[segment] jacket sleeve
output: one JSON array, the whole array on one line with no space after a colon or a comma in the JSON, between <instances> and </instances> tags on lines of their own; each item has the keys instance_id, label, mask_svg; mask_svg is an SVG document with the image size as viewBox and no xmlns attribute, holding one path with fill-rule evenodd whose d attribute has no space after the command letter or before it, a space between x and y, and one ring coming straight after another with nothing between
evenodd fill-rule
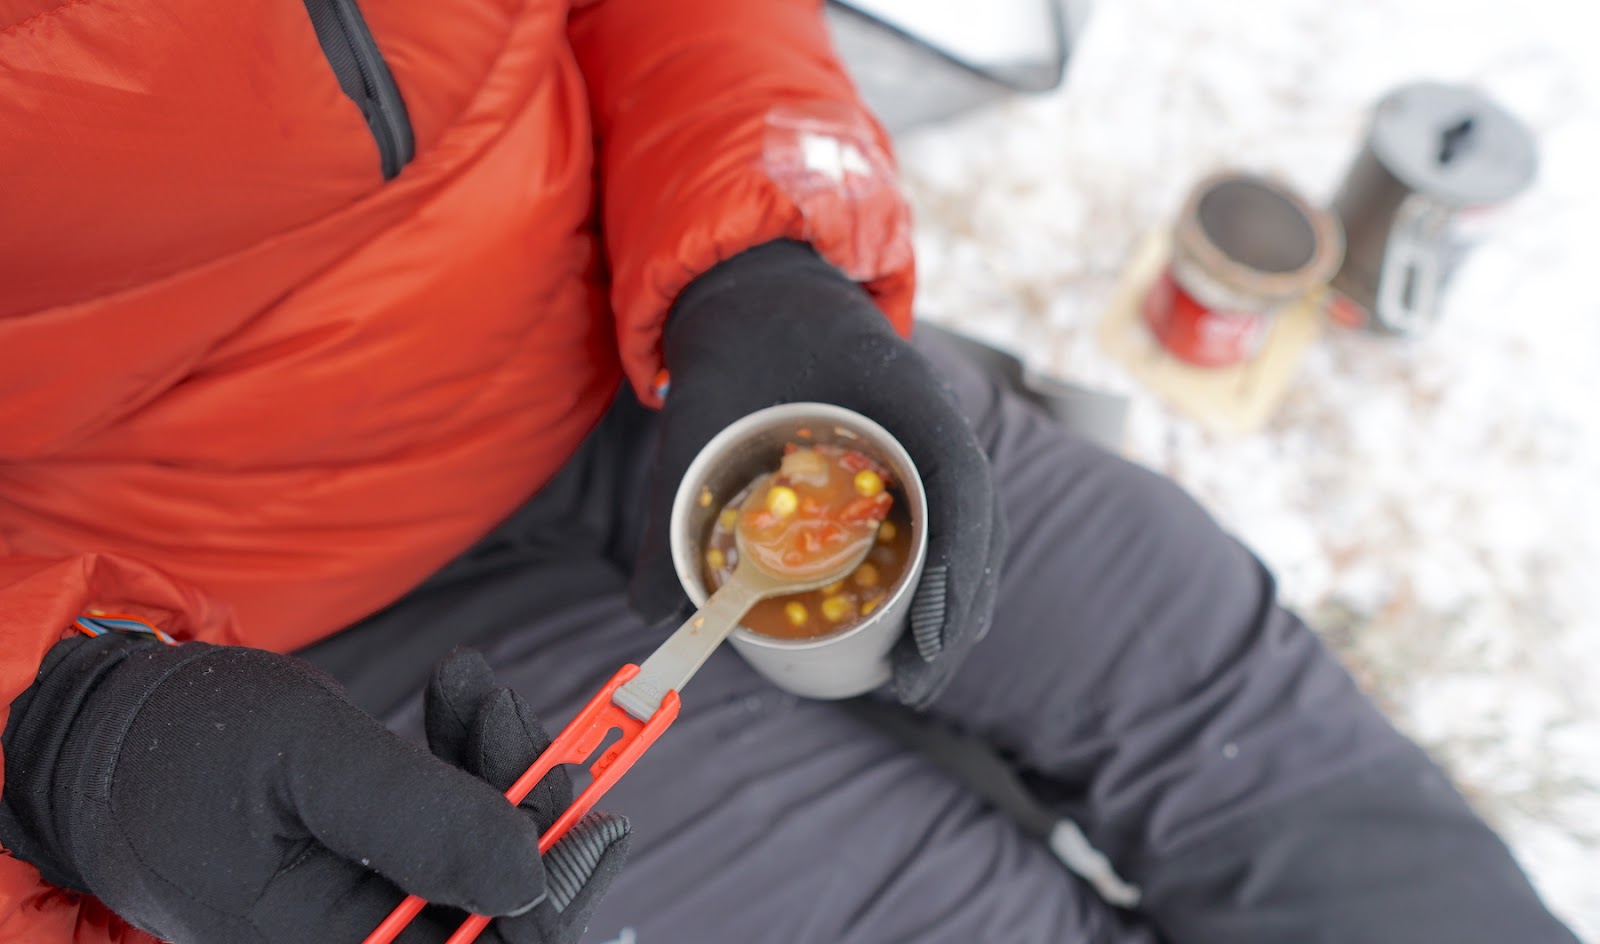
<instances>
[{"instance_id":1,"label":"jacket sleeve","mask_svg":"<svg viewBox=\"0 0 1600 944\"><path fill-rule=\"evenodd\" d=\"M886 134L863 105L832 49L820 0L603 0L577 6L569 22L569 38L586 80L599 152L599 180L619 349L629 378L645 403L659 404L660 332L673 299L690 280L736 253L779 237L805 241L869 291L902 334L910 331L913 272L909 219Z\"/></svg>"},{"instance_id":2,"label":"jacket sleeve","mask_svg":"<svg viewBox=\"0 0 1600 944\"><path fill-rule=\"evenodd\" d=\"M179 637L225 638L232 635L227 614L200 593L175 582L158 571L128 559L102 554L88 554L62 559L0 555L0 730L8 720L12 702L32 684L48 649L71 633L74 619L93 609L137 615ZM129 927L95 899L47 885L32 866L0 849L0 942L38 944L153 944L155 939ZM8 759L0 754L0 790Z\"/></svg>"}]
</instances>

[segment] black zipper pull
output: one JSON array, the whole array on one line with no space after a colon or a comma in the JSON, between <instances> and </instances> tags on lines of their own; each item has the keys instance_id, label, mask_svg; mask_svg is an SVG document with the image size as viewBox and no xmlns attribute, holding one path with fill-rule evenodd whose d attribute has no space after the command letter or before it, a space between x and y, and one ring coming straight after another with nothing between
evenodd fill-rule
<instances>
[{"instance_id":1,"label":"black zipper pull","mask_svg":"<svg viewBox=\"0 0 1600 944\"><path fill-rule=\"evenodd\" d=\"M358 106L377 144L384 180L393 179L414 157L415 144L411 124L400 92L376 44L355 0L304 0L316 35L343 91Z\"/></svg>"}]
</instances>

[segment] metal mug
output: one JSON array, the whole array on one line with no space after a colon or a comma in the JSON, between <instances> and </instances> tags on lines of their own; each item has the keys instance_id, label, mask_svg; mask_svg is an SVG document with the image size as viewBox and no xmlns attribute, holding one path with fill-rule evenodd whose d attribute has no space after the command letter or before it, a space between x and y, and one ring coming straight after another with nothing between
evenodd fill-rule
<instances>
[{"instance_id":1,"label":"metal mug","mask_svg":"<svg viewBox=\"0 0 1600 944\"><path fill-rule=\"evenodd\" d=\"M915 465L900 443L877 423L851 410L829 404L802 402L773 406L743 417L714 437L692 461L675 496L669 525L673 562L680 582L696 607L708 598L701 569L705 541L715 517L726 503L758 476L776 470L787 443L840 445L863 452L889 470L896 485L896 499L907 504L911 526L911 559L883 604L857 625L829 635L800 639L768 637L741 626L730 637L731 644L760 673L788 692L817 699L839 699L863 694L885 684L891 677L889 653L907 627L912 597L923 571L927 546L927 499Z\"/></svg>"}]
</instances>

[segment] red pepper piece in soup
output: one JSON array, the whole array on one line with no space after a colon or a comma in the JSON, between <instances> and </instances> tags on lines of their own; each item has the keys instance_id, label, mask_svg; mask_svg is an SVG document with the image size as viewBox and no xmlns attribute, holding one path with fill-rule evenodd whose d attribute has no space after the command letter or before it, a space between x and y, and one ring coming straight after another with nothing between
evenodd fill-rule
<instances>
[{"instance_id":1,"label":"red pepper piece in soup","mask_svg":"<svg viewBox=\"0 0 1600 944\"><path fill-rule=\"evenodd\" d=\"M833 445L788 449L777 472L755 485L755 492L740 510L738 524L746 551L763 570L778 576L802 580L819 578L836 571L873 542L893 503L888 472L864 454Z\"/></svg>"}]
</instances>

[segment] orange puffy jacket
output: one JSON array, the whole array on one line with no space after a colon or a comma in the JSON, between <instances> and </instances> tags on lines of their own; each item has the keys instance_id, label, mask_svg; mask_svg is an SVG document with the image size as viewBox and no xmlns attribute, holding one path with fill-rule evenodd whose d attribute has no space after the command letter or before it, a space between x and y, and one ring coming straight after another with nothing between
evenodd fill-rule
<instances>
[{"instance_id":1,"label":"orange puffy jacket","mask_svg":"<svg viewBox=\"0 0 1600 944\"><path fill-rule=\"evenodd\" d=\"M483 533L539 487L595 424L625 374L646 401L656 400L659 330L671 301L688 281L727 256L779 236L806 240L871 290L902 330L908 327L912 273L906 218L885 140L832 55L818 0L611 0L572 7L564 0L364 0L251 0L116 4L95 0L0 0L0 497L0 707L30 684L44 653L88 609L135 612L181 636L288 650L322 637L392 601ZM43 885L30 865L0 854L0 942L146 941L93 901Z\"/></svg>"}]
</instances>

